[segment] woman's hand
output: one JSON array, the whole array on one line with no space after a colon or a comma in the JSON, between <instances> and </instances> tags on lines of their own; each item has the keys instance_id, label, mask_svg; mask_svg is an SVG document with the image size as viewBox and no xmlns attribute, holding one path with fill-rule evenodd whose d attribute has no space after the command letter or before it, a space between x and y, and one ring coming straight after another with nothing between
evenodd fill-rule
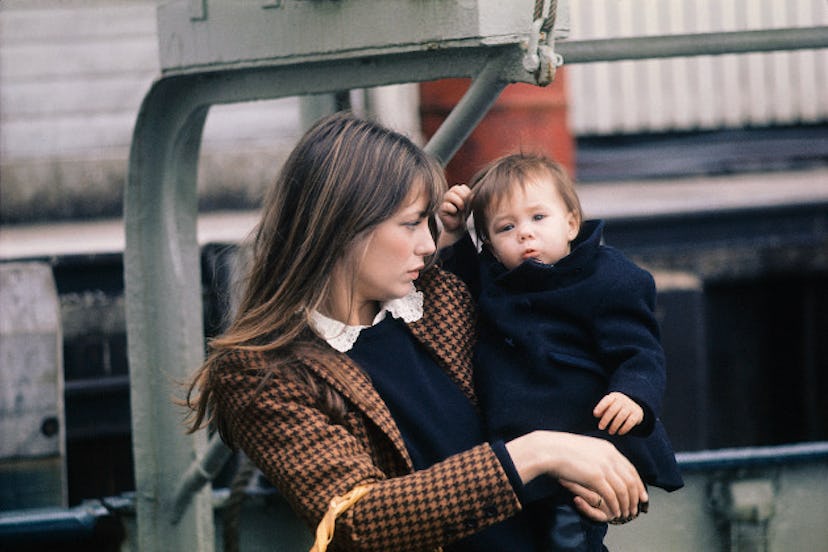
<instances>
[{"instance_id":1,"label":"woman's hand","mask_svg":"<svg viewBox=\"0 0 828 552\"><path fill-rule=\"evenodd\" d=\"M648 503L648 496L643 483L633 465L610 443L601 439L568 433L548 431L535 431L508 442L506 447L523 482L527 483L542 473L546 473L556 478L575 495L575 505L586 516L597 521L614 521L631 519L639 514L639 505Z\"/></svg>"}]
</instances>

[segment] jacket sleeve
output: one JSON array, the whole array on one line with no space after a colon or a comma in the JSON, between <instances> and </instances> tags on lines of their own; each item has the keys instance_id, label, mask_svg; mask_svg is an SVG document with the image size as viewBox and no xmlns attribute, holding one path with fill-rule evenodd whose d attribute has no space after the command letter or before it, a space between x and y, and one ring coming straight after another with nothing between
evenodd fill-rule
<instances>
[{"instance_id":1,"label":"jacket sleeve","mask_svg":"<svg viewBox=\"0 0 828 552\"><path fill-rule=\"evenodd\" d=\"M647 434L652 430L654 419L660 415L666 383L665 355L660 340L659 326L655 314L656 292L654 280L648 272L627 261L625 269L611 271L611 281L607 282L595 315L596 335L603 363L611 368L609 391L619 391L640 403L645 411L645 424L635 432Z\"/></svg>"},{"instance_id":2,"label":"jacket sleeve","mask_svg":"<svg viewBox=\"0 0 828 552\"><path fill-rule=\"evenodd\" d=\"M244 365L243 355L238 355L234 366L222 371L216 386L218 414L226 419L233 444L241 448L281 492L310 527L315 527L324 514L331 499L343 495L359 484L372 484L371 491L338 519L334 536L334 550L423 550L436 548L511 516L519 509L519 503L505 472L490 445L485 444L449 458L431 468L406 475L390 476L380 469L367 445L367 432L372 432L372 442L386 437L369 423L336 422L319 407L311 386L303 382L273 378L256 394L262 379L260 369ZM350 411L345 417L361 415Z\"/></svg>"}]
</instances>

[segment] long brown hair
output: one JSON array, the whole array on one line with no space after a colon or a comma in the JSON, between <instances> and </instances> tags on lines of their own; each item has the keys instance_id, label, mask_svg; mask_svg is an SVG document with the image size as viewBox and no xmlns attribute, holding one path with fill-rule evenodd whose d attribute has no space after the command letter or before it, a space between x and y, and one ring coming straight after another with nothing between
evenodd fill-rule
<instances>
[{"instance_id":1,"label":"long brown hair","mask_svg":"<svg viewBox=\"0 0 828 552\"><path fill-rule=\"evenodd\" d=\"M436 161L406 137L374 123L346 113L339 113L320 120L300 139L265 198L260 221L254 232L247 280L237 313L226 332L211 341L209 355L191 383L186 403L193 409L191 431L199 428L210 414L213 392L209 375L224 353L235 350L259 351L273 358L286 358L299 347L318 355L331 355L333 351L313 346L307 332L309 314L325 300L332 271L348 253L351 246L398 210L414 186L420 186L429 199L428 211L433 214L446 186L442 169Z\"/></svg>"}]
</instances>

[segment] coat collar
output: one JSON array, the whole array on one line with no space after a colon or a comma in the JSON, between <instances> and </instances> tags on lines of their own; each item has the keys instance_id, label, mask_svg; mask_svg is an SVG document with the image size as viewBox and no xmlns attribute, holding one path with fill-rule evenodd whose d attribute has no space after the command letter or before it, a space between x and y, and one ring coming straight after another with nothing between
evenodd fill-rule
<instances>
[{"instance_id":1,"label":"coat collar","mask_svg":"<svg viewBox=\"0 0 828 552\"><path fill-rule=\"evenodd\" d=\"M309 320L312 329L333 348L340 352L347 352L352 349L362 330L371 326L363 325L348 325L324 315L318 311L312 311ZM373 326L385 319L388 314L409 324L420 319L423 314L423 293L412 285L410 291L406 296L386 302L380 308L372 323Z\"/></svg>"},{"instance_id":2,"label":"coat collar","mask_svg":"<svg viewBox=\"0 0 828 552\"><path fill-rule=\"evenodd\" d=\"M545 264L531 259L510 270L498 261L494 257L488 249L484 249L480 259L485 279L506 288L530 292L544 290L551 284L579 275L590 265L597 254L603 238L604 222L600 220L591 220L584 222L577 237L572 243L572 249L570 253L554 265Z\"/></svg>"}]
</instances>

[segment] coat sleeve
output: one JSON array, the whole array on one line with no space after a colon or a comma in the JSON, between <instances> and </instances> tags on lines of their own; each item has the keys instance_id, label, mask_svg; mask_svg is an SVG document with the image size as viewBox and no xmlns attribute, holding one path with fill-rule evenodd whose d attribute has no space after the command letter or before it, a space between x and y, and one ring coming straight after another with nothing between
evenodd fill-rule
<instances>
[{"instance_id":1,"label":"coat sleeve","mask_svg":"<svg viewBox=\"0 0 828 552\"><path fill-rule=\"evenodd\" d=\"M367 444L367 432L371 430L374 440L385 438L370 422L359 424L336 422L318 406L311 386L303 382L273 378L257 393L262 380L260 370L246 366L240 354L233 366L221 371L217 385L217 413L226 420L230 438L262 471L310 527L315 527L324 514L331 499L344 494L360 483L372 485L370 492L338 519L334 536L334 550L428 550L444 545L511 516L519 510L519 503L505 472L490 445L485 444L451 457L429 469L392 477L379 468Z\"/></svg>"},{"instance_id":2,"label":"coat sleeve","mask_svg":"<svg viewBox=\"0 0 828 552\"><path fill-rule=\"evenodd\" d=\"M481 289L480 267L479 254L470 234L467 231L462 238L452 245L441 250L440 253L440 264L442 268L456 275L466 284L473 297L479 297Z\"/></svg>"},{"instance_id":3,"label":"coat sleeve","mask_svg":"<svg viewBox=\"0 0 828 552\"><path fill-rule=\"evenodd\" d=\"M607 278L594 318L596 326L596 336L603 363L611 368L609 391L618 391L627 395L641 404L645 410L645 427L641 428L645 434L651 431L654 418L660 415L666 383L665 355L660 340L659 326L655 314L656 290L653 278L649 273L625 260L620 267L604 272L612 276Z\"/></svg>"}]
</instances>

